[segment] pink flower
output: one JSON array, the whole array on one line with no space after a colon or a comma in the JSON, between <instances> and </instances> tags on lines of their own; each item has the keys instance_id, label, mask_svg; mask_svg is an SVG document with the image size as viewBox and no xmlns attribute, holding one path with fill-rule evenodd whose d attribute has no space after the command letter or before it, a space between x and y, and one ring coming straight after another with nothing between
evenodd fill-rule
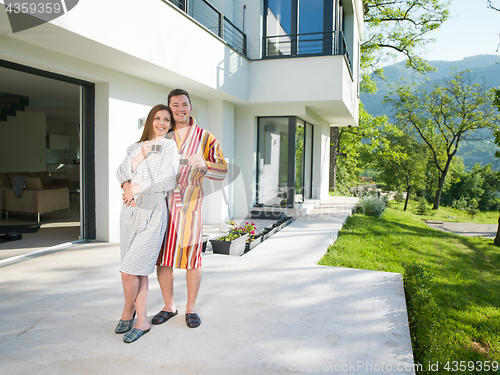
<instances>
[{"instance_id":1,"label":"pink flower","mask_svg":"<svg viewBox=\"0 0 500 375\"><path fill-rule=\"evenodd\" d=\"M256 233L255 230L252 230L251 233L252 235Z\"/></svg>"}]
</instances>

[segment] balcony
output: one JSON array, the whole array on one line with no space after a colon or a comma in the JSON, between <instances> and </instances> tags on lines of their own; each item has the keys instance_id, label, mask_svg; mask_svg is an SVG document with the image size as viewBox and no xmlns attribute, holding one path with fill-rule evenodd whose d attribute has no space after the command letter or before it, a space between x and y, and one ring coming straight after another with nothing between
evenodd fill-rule
<instances>
[{"instance_id":1,"label":"balcony","mask_svg":"<svg viewBox=\"0 0 500 375\"><path fill-rule=\"evenodd\" d=\"M246 57L246 35L206 0L168 0L181 10L197 21L211 32L221 38L232 48Z\"/></svg>"},{"instance_id":2,"label":"balcony","mask_svg":"<svg viewBox=\"0 0 500 375\"><path fill-rule=\"evenodd\" d=\"M264 37L264 58L273 58L294 57L299 56L303 57L308 56L335 55L344 55L350 71L352 72L352 60L346 45L343 31L333 31L331 32L309 33L289 35L280 35Z\"/></svg>"}]
</instances>

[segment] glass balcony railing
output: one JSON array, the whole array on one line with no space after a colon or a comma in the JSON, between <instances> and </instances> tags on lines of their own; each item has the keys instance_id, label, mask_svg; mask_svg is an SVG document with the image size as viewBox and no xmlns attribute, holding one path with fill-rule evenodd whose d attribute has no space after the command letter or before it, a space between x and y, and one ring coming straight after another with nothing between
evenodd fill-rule
<instances>
[{"instance_id":1,"label":"glass balcony railing","mask_svg":"<svg viewBox=\"0 0 500 375\"><path fill-rule=\"evenodd\" d=\"M351 57L347 48L343 32L332 31L332 32L309 33L290 35L280 35L264 37L264 50L265 58L274 58L292 56L323 55L345 55L349 68L352 68L352 62Z\"/></svg>"},{"instance_id":2,"label":"glass balcony railing","mask_svg":"<svg viewBox=\"0 0 500 375\"><path fill-rule=\"evenodd\" d=\"M173 4L204 26L210 31L224 40L228 45L241 54L246 55L246 35L238 28L233 24L221 13L206 0L168 0Z\"/></svg>"}]
</instances>

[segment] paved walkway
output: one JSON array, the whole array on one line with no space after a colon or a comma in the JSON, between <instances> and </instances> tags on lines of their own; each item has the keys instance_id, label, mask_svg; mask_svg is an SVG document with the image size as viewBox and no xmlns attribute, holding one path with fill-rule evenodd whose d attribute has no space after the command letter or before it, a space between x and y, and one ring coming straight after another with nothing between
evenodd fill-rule
<instances>
[{"instance_id":1,"label":"paved walkway","mask_svg":"<svg viewBox=\"0 0 500 375\"><path fill-rule=\"evenodd\" d=\"M355 199L332 197L326 203L293 223L243 256L236 257L205 253L203 259L203 279L198 301L198 312L202 319L202 325L195 329L186 328L183 317L186 300L185 272L176 269L174 287L179 315L163 325L152 327L151 332L133 344L123 344L121 335L114 334L114 328L120 315L123 301L119 272L119 245L110 243L88 243L0 267L0 373L12 375L105 374L218 374L265 374L298 373L370 374L379 373L413 374L413 362L401 274L319 266L317 263L337 234L355 204ZM150 319L163 305L155 274L150 277L149 311Z\"/></svg>"},{"instance_id":2,"label":"paved walkway","mask_svg":"<svg viewBox=\"0 0 500 375\"><path fill-rule=\"evenodd\" d=\"M437 222L432 223L426 223L429 227L443 231L452 233L463 236L472 237L482 237L494 239L497 232L498 224L481 224L469 223L447 222Z\"/></svg>"}]
</instances>

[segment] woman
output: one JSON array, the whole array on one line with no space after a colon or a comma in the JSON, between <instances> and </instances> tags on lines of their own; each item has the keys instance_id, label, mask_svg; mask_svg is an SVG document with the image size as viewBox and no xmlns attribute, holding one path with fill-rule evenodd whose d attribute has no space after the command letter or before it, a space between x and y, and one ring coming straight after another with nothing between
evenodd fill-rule
<instances>
[{"instance_id":1,"label":"woman","mask_svg":"<svg viewBox=\"0 0 500 375\"><path fill-rule=\"evenodd\" d=\"M125 333L123 341L127 343L134 342L151 329L147 317L148 275L154 271L159 252L161 247L168 221L168 212L166 206L166 193L175 187L177 173L179 166L179 158L176 143L164 137L174 124L171 110L165 105L157 105L151 109L147 118L141 140L128 148L126 157L118 169L117 177L121 184L130 181L124 188L122 208L120 218L121 273L125 302L121 318L115 330L116 333ZM137 312L137 321L134 328L132 326Z\"/></svg>"}]
</instances>

